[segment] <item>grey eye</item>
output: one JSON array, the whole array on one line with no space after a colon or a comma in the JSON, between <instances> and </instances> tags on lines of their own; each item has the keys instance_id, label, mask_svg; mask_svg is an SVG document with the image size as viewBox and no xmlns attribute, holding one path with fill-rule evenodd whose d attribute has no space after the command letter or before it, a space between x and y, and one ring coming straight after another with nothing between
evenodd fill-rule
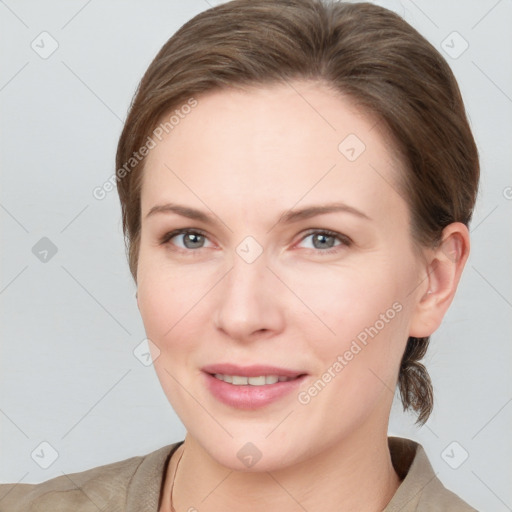
<instances>
[{"instance_id":1,"label":"grey eye","mask_svg":"<svg viewBox=\"0 0 512 512\"><path fill-rule=\"evenodd\" d=\"M302 239L301 244L305 247L311 249L319 249L319 250L332 248L341 244L342 242L340 235L331 234L331 233L322 231L318 231L309 234Z\"/></svg>"},{"instance_id":2,"label":"grey eye","mask_svg":"<svg viewBox=\"0 0 512 512\"><path fill-rule=\"evenodd\" d=\"M336 240L334 236L322 233L317 233L312 235L313 246L318 249L330 248L334 246Z\"/></svg>"},{"instance_id":3,"label":"grey eye","mask_svg":"<svg viewBox=\"0 0 512 512\"><path fill-rule=\"evenodd\" d=\"M203 247L206 238L202 235L197 233L184 233L178 236L183 237L183 246L189 249L199 248Z\"/></svg>"}]
</instances>

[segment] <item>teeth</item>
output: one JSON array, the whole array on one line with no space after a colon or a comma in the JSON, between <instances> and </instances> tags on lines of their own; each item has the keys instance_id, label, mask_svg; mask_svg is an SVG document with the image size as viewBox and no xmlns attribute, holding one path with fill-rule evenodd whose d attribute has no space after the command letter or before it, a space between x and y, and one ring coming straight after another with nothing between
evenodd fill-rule
<instances>
[{"instance_id":1,"label":"teeth","mask_svg":"<svg viewBox=\"0 0 512 512\"><path fill-rule=\"evenodd\" d=\"M247 377L239 376L233 376L232 379L232 384L237 385L244 385L248 384L248 379Z\"/></svg>"},{"instance_id":2,"label":"teeth","mask_svg":"<svg viewBox=\"0 0 512 512\"><path fill-rule=\"evenodd\" d=\"M293 380L293 378L289 377L274 375L251 377L231 375L215 374L215 378L234 385L243 385L260 386L264 385L273 384L286 381Z\"/></svg>"},{"instance_id":3,"label":"teeth","mask_svg":"<svg viewBox=\"0 0 512 512\"><path fill-rule=\"evenodd\" d=\"M248 384L250 385L257 386L264 385L266 384L266 380L265 376L261 376L257 377L249 377L247 380Z\"/></svg>"}]
</instances>

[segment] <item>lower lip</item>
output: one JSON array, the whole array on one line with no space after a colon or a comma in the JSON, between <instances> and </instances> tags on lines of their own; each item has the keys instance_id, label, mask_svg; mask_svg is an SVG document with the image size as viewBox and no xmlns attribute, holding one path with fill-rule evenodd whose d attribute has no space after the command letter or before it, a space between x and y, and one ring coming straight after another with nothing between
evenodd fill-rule
<instances>
[{"instance_id":1,"label":"lower lip","mask_svg":"<svg viewBox=\"0 0 512 512\"><path fill-rule=\"evenodd\" d=\"M235 385L222 381L207 373L204 373L208 389L217 399L227 405L235 408L248 410L260 408L276 401L297 389L306 377L305 374L293 380L280 382L258 386L246 385Z\"/></svg>"}]
</instances>

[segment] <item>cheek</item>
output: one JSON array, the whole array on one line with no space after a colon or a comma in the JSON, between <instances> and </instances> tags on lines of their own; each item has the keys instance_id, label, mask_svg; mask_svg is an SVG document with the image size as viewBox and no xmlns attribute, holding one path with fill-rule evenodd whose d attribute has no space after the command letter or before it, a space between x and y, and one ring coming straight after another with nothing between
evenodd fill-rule
<instances>
[{"instance_id":1,"label":"cheek","mask_svg":"<svg viewBox=\"0 0 512 512\"><path fill-rule=\"evenodd\" d=\"M296 313L294 322L298 324L307 342L307 349L312 355L311 360L316 362L315 377L300 397L300 403L305 404L304 411L320 419L330 418L321 425L325 435L337 436L342 429L361 424L375 410L384 416L389 413L386 408L393 398L398 369L407 338L409 312L402 290L407 288L396 272L384 272L381 265L379 273L368 271L362 272L354 268L336 272L309 274L297 292L322 321L314 319L303 311Z\"/></svg>"},{"instance_id":2,"label":"cheek","mask_svg":"<svg viewBox=\"0 0 512 512\"><path fill-rule=\"evenodd\" d=\"M292 313L294 322L308 341L308 348L314 355L319 364L316 370L319 375L327 371L341 358L345 379L370 376L372 371L385 382L392 382L404 349L408 331L409 306L406 300L408 284L412 279L412 275L405 266L391 266L383 261L373 261L365 266L334 268L319 265L314 271L300 272L303 277L295 282L294 290L308 308L308 312L300 305L295 307ZM371 376L374 381L378 383L375 376Z\"/></svg>"},{"instance_id":3,"label":"cheek","mask_svg":"<svg viewBox=\"0 0 512 512\"><path fill-rule=\"evenodd\" d=\"M145 248L141 248L137 270L138 278L138 304L140 312L148 337L154 336L155 342L161 345L165 345L172 340L181 322L187 315L200 301L205 292L208 282L201 273L193 270L193 266L178 266L171 263L164 250L152 250Z\"/></svg>"},{"instance_id":4,"label":"cheek","mask_svg":"<svg viewBox=\"0 0 512 512\"><path fill-rule=\"evenodd\" d=\"M172 328L179 318L180 306L176 293L176 287L178 283L169 280L163 276L159 276L154 273L143 272L139 277L138 294L138 303L140 312L148 338L153 339L159 345L163 342L166 337L166 333Z\"/></svg>"},{"instance_id":5,"label":"cheek","mask_svg":"<svg viewBox=\"0 0 512 512\"><path fill-rule=\"evenodd\" d=\"M171 375L187 386L197 376L188 370L197 366L197 355L201 353L203 340L211 317L209 311L211 296L209 292L222 275L218 269L210 268L206 265L173 265L162 250L159 254L155 251L147 256L142 252L139 261L138 305L147 337L155 344L158 357L154 359L154 366L162 385L168 396L180 396L180 391Z\"/></svg>"},{"instance_id":6,"label":"cheek","mask_svg":"<svg viewBox=\"0 0 512 512\"><path fill-rule=\"evenodd\" d=\"M202 313L201 298L205 293L205 284L198 282L197 276L173 269L142 259L140 263L140 275L138 287L138 298L139 308L147 338L154 344L152 351L153 365L163 390L177 412L182 414L186 410L189 399L184 389L190 389L195 375L188 371L194 357L200 349L201 331L205 325L203 321L198 321L198 315Z\"/></svg>"},{"instance_id":7,"label":"cheek","mask_svg":"<svg viewBox=\"0 0 512 512\"><path fill-rule=\"evenodd\" d=\"M288 282L294 283L293 290L310 312L307 316L302 315L303 310L298 303L295 309L298 322L313 324L317 330L322 326L326 341L354 336L360 331L380 320L380 315L391 309L390 316L394 316L393 303L398 302L403 303L403 275L391 270L388 265L379 265L375 262L366 266L348 266L336 268L321 267L294 270L295 275L288 275ZM312 315L317 316L318 322L312 322Z\"/></svg>"}]
</instances>

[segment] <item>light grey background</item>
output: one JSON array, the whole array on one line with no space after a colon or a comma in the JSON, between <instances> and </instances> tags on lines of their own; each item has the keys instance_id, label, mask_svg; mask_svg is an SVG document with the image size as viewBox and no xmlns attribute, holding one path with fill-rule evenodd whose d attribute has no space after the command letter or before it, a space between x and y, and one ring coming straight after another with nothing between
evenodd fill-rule
<instances>
[{"instance_id":1,"label":"light grey background","mask_svg":"<svg viewBox=\"0 0 512 512\"><path fill-rule=\"evenodd\" d=\"M184 438L185 431L162 392L152 366L146 366L132 353L146 337L134 297L135 290L125 258L117 193L114 189L100 202L91 193L113 174L116 143L135 87L158 49L183 23L210 5L205 1L47 0L0 0L0 34L3 51L0 69L1 183L0 203L1 249L0 303L1 311L0 405L1 431L0 482L35 482L146 453ZM512 288L511 284L512 142L512 4L509 0L461 1L406 0L378 2L399 12L444 54L458 78L481 155L482 183L472 230L472 251L457 297L442 327L433 337L427 363L435 387L436 409L425 427L415 428L412 417L403 414L397 401L393 409L389 433L418 439L424 446L443 483L480 510L512 511L512 439L511 330ZM57 247L57 253L41 262L31 249L45 236ZM51 51L52 38L59 44L56 52L44 59L39 54Z\"/></svg>"}]
</instances>

